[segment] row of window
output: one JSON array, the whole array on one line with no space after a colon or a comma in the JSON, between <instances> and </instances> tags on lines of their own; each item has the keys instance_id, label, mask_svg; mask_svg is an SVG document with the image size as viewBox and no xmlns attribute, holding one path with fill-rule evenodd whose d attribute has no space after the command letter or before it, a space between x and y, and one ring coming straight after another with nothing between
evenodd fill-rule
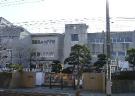
<instances>
[{"instance_id":1,"label":"row of window","mask_svg":"<svg viewBox=\"0 0 135 96\"><path fill-rule=\"evenodd\" d=\"M55 40L32 40L32 44L55 44Z\"/></svg>"},{"instance_id":2,"label":"row of window","mask_svg":"<svg viewBox=\"0 0 135 96\"><path fill-rule=\"evenodd\" d=\"M54 57L54 52L41 52L43 53L38 52L34 52L33 51L32 56L36 56L41 57L39 56L46 57Z\"/></svg>"},{"instance_id":3,"label":"row of window","mask_svg":"<svg viewBox=\"0 0 135 96\"><path fill-rule=\"evenodd\" d=\"M111 38L111 42L114 43L131 43L132 42L132 38L128 37L125 37L121 38ZM98 38L96 39L92 39L88 41L91 43L104 43L105 41L105 39L103 38Z\"/></svg>"},{"instance_id":4,"label":"row of window","mask_svg":"<svg viewBox=\"0 0 135 96\"><path fill-rule=\"evenodd\" d=\"M43 52L43 56L46 57L54 57L54 52Z\"/></svg>"},{"instance_id":5,"label":"row of window","mask_svg":"<svg viewBox=\"0 0 135 96\"><path fill-rule=\"evenodd\" d=\"M40 52L34 52L33 51L32 56L40 56Z\"/></svg>"},{"instance_id":6,"label":"row of window","mask_svg":"<svg viewBox=\"0 0 135 96\"><path fill-rule=\"evenodd\" d=\"M122 51L117 51L119 52L112 52L112 56L126 56L126 52Z\"/></svg>"},{"instance_id":7,"label":"row of window","mask_svg":"<svg viewBox=\"0 0 135 96\"><path fill-rule=\"evenodd\" d=\"M120 51L116 52L111 52L111 56L115 57L120 56L124 57L125 55L126 57L126 52L124 51ZM101 54L101 52L92 52L92 54Z\"/></svg>"}]
</instances>

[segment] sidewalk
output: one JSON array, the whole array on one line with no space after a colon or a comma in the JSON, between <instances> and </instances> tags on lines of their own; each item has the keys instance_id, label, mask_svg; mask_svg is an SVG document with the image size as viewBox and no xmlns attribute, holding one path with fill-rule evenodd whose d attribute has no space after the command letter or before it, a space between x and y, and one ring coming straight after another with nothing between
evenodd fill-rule
<instances>
[{"instance_id":1,"label":"sidewalk","mask_svg":"<svg viewBox=\"0 0 135 96\"><path fill-rule=\"evenodd\" d=\"M26 88L12 89L0 89L1 90L7 90L21 92L31 92L46 93L65 93L69 95L70 96L75 96L75 92L76 90L71 89L73 88L62 88L64 89L58 88L53 88L51 89L47 87L36 87L34 88ZM102 93L95 93L88 91L83 91L82 93L81 91L81 96L106 96L106 94ZM112 96L135 96L135 93L121 93L119 94L112 94Z\"/></svg>"}]
</instances>

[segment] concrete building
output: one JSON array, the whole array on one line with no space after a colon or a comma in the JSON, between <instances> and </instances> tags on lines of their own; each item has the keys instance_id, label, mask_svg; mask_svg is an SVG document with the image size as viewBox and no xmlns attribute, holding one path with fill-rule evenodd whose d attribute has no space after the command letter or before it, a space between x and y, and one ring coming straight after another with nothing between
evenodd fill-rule
<instances>
[{"instance_id":1,"label":"concrete building","mask_svg":"<svg viewBox=\"0 0 135 96\"><path fill-rule=\"evenodd\" d=\"M69 56L72 45L73 46L76 44L87 45L87 32L88 34L87 30L88 26L85 24L66 24L65 27L65 32L64 37L65 35L64 40L64 50L63 54L64 52L64 56L63 60Z\"/></svg>"},{"instance_id":2,"label":"concrete building","mask_svg":"<svg viewBox=\"0 0 135 96\"><path fill-rule=\"evenodd\" d=\"M31 46L31 36L29 32L23 28L18 26L16 26L9 22L3 18L1 16L0 21L0 65L1 67L5 67L7 63L8 64L22 64L25 66L23 67L28 67L29 65L28 61L29 63L28 57L29 59L29 52L28 54L29 49Z\"/></svg>"},{"instance_id":3,"label":"concrete building","mask_svg":"<svg viewBox=\"0 0 135 96\"><path fill-rule=\"evenodd\" d=\"M62 61L63 53L63 34L51 33L47 34L43 34L37 33L38 34L34 34L30 35L32 36L32 46L33 50L32 54L34 55L31 55L35 58L32 59L32 64L36 65L37 68L41 66L44 68L42 69L48 69L44 71L50 71L50 68L53 60L57 60Z\"/></svg>"},{"instance_id":4,"label":"concrete building","mask_svg":"<svg viewBox=\"0 0 135 96\"><path fill-rule=\"evenodd\" d=\"M0 17L0 27L4 26L2 27L9 26L13 25L13 24L4 18L2 17Z\"/></svg>"},{"instance_id":5,"label":"concrete building","mask_svg":"<svg viewBox=\"0 0 135 96\"><path fill-rule=\"evenodd\" d=\"M17 57L13 57L13 52L14 54L18 51L16 50L28 49L24 51L26 51L24 57L22 54L22 58L28 59L26 60L22 59L21 61L27 61L27 65L31 64L29 63L36 64L37 66L37 68L42 65L43 69L47 69L50 70L51 64L53 60L58 60L62 62L63 63L65 58L67 58L69 56L72 45L73 46L76 44L86 45L90 48L91 54L93 58L93 62L95 61L98 54L105 53L106 48L105 45L105 40L106 36L105 32L103 32L91 33L87 31L88 27L88 25L81 23L83 24L66 24L65 27L65 31L63 34L57 33L41 33L31 34L21 27L15 26L14 25L3 18L1 16L0 20L0 24L1 44L5 44L1 42L6 42L6 40L10 41L10 43L6 43L6 47L7 45L9 47L5 49L11 49L13 50L9 52L11 53L12 52L12 56L10 56L10 60L13 63L17 63ZM124 61L126 54L126 50L130 48L135 48L135 31L126 31L122 32L118 31L119 32L111 32L111 54L112 60L120 60ZM32 54L29 58L29 55L27 54L26 56L26 53L32 53ZM20 58L19 56L18 60Z\"/></svg>"},{"instance_id":6,"label":"concrete building","mask_svg":"<svg viewBox=\"0 0 135 96\"><path fill-rule=\"evenodd\" d=\"M125 60L125 57L127 53L125 52L130 48L135 48L135 41L134 37L135 35L135 31L120 31L122 32L118 31L120 32L111 32L111 59L112 63L111 61L112 66L111 64L112 73L113 72L120 67L123 69L124 68L128 68L127 63ZM99 33L88 33L88 47L90 48L92 55L93 59L92 57L93 62L95 62L97 58L96 58L98 54L105 53L106 53L105 38L105 33L103 32ZM122 64L118 63L120 62L124 62Z\"/></svg>"},{"instance_id":7,"label":"concrete building","mask_svg":"<svg viewBox=\"0 0 135 96\"><path fill-rule=\"evenodd\" d=\"M135 46L135 38L134 40L135 32L133 31L126 31L122 32L124 31L120 32L121 31L117 32L111 32L111 58L114 59L119 58L117 59L124 60L125 58L127 49L132 48L134 48ZM98 54L105 53L105 48L106 50L105 45L105 33L88 33L88 45L91 50L91 51L93 55L93 56L97 56Z\"/></svg>"}]
</instances>

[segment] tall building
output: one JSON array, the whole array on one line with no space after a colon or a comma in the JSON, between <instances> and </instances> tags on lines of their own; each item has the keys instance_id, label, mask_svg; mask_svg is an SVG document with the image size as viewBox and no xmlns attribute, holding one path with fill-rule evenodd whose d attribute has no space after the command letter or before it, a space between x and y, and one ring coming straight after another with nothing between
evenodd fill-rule
<instances>
[{"instance_id":1,"label":"tall building","mask_svg":"<svg viewBox=\"0 0 135 96\"><path fill-rule=\"evenodd\" d=\"M63 60L69 56L72 45L73 46L76 44L87 45L87 30L88 26L85 24L66 24L65 27L65 32L64 37L65 35L64 40L64 56Z\"/></svg>"}]
</instances>

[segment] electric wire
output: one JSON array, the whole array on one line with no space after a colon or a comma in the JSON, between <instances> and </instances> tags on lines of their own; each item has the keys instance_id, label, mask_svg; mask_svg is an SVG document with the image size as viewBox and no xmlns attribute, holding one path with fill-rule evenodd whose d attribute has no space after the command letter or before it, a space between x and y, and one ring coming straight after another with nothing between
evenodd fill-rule
<instances>
[{"instance_id":1,"label":"electric wire","mask_svg":"<svg viewBox=\"0 0 135 96\"><path fill-rule=\"evenodd\" d=\"M101 30L99 31L105 30L105 18L100 17L98 18L92 18L88 19L90 18L74 19L62 19L56 20L58 19L52 20L45 20L35 21L19 22L15 22L15 24L20 25L24 27L26 27L32 30L37 30L38 28L38 33L40 30L40 32L44 30L45 31L47 31L48 30L53 32L54 31L56 32L62 30L62 32L64 32L64 28L65 24L69 24L82 23L87 23L85 24L89 25L90 28L88 28L92 31L89 32L93 31L91 29L94 27L97 30ZM110 18L111 28L111 29L124 30L128 31L129 30L134 30L135 28L134 29L135 23L135 19L133 18L115 17L117 18Z\"/></svg>"}]
</instances>

